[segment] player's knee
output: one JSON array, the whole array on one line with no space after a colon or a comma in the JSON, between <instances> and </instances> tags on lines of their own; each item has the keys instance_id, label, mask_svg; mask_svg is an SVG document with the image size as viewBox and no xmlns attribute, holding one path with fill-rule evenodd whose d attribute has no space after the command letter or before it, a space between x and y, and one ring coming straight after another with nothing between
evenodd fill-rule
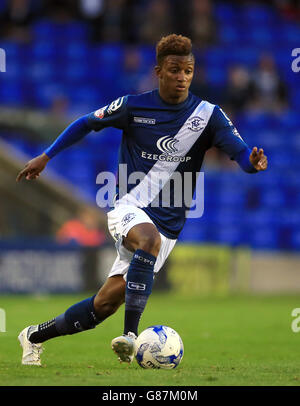
<instances>
[{"instance_id":1,"label":"player's knee","mask_svg":"<svg viewBox=\"0 0 300 406\"><path fill-rule=\"evenodd\" d=\"M94 307L96 314L96 316L102 319L102 320L110 316L116 312L121 304L124 302L120 300L113 300L115 301L108 300L104 300L96 296L94 303Z\"/></svg>"},{"instance_id":2,"label":"player's knee","mask_svg":"<svg viewBox=\"0 0 300 406\"><path fill-rule=\"evenodd\" d=\"M161 243L161 238L159 233L157 232L152 232L154 233L149 233L142 236L140 239L138 248L153 255L153 256L157 257L160 249Z\"/></svg>"}]
</instances>

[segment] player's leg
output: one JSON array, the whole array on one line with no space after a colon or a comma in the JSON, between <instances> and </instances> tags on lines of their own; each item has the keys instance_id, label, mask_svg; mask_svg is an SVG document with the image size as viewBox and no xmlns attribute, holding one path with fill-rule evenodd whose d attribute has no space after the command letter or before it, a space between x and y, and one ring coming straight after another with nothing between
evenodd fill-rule
<instances>
[{"instance_id":1,"label":"player's leg","mask_svg":"<svg viewBox=\"0 0 300 406\"><path fill-rule=\"evenodd\" d=\"M134 253L128 270L125 297L125 309L124 334L131 332L138 336L138 324L152 290L154 274L154 266L160 249L161 241L160 234L155 226L150 223L143 223L135 226L130 230L124 239L123 243L126 248Z\"/></svg>"},{"instance_id":2,"label":"player's leg","mask_svg":"<svg viewBox=\"0 0 300 406\"><path fill-rule=\"evenodd\" d=\"M97 294L80 302L75 304L66 310L63 314L41 324L27 327L20 333L18 338L23 349L23 354L22 363L29 365L41 365L40 360L40 354L42 351L42 343L50 339L60 336L76 333L94 328L101 322L114 313L125 300L125 282L122 275L116 275L109 278L98 292Z\"/></svg>"},{"instance_id":3,"label":"player's leg","mask_svg":"<svg viewBox=\"0 0 300 406\"><path fill-rule=\"evenodd\" d=\"M124 247L129 251L134 252L128 269L127 276L125 296L125 307L124 328L123 335L112 340L112 348L118 356L120 361L131 362L134 355L134 341L138 334L138 327L141 316L146 306L147 302L152 290L154 275L154 268L161 244L161 238L159 232L153 224L149 223L142 223L136 225L130 229L127 235L123 240Z\"/></svg>"}]
</instances>

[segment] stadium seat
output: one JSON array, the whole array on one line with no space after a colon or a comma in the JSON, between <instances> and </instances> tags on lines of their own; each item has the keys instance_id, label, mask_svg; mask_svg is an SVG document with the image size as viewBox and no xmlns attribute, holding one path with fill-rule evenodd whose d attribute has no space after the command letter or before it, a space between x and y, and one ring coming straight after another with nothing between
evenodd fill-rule
<instances>
[{"instance_id":1,"label":"stadium seat","mask_svg":"<svg viewBox=\"0 0 300 406\"><path fill-rule=\"evenodd\" d=\"M3 105L15 106L21 107L19 106L24 106L24 95L22 91L22 86L20 81L10 80L7 80L3 81L0 87L0 103Z\"/></svg>"},{"instance_id":2,"label":"stadium seat","mask_svg":"<svg viewBox=\"0 0 300 406\"><path fill-rule=\"evenodd\" d=\"M206 225L204 221L199 221L199 219L188 219L186 222L184 227L179 237L178 241L184 242L187 243L195 243L205 241L207 236L206 233Z\"/></svg>"},{"instance_id":3,"label":"stadium seat","mask_svg":"<svg viewBox=\"0 0 300 406\"><path fill-rule=\"evenodd\" d=\"M292 230L291 235L291 248L294 250L299 252L300 250L300 233L299 229L294 229L296 230Z\"/></svg>"},{"instance_id":4,"label":"stadium seat","mask_svg":"<svg viewBox=\"0 0 300 406\"><path fill-rule=\"evenodd\" d=\"M225 21L229 23L234 24L238 21L240 17L239 15L238 8L234 7L231 5L224 2L220 2L222 3L216 3L213 10L215 18L221 23Z\"/></svg>"},{"instance_id":5,"label":"stadium seat","mask_svg":"<svg viewBox=\"0 0 300 406\"><path fill-rule=\"evenodd\" d=\"M88 26L84 23L73 22L65 23L67 22L60 23L54 22L47 19L36 21L32 26L32 31L35 39L44 39L46 40L50 38L56 40L64 41L69 40L88 40L90 32Z\"/></svg>"},{"instance_id":6,"label":"stadium seat","mask_svg":"<svg viewBox=\"0 0 300 406\"><path fill-rule=\"evenodd\" d=\"M213 241L223 245L235 246L240 245L244 243L242 236L242 234L239 226L230 225L228 226L217 227L213 229Z\"/></svg>"},{"instance_id":7,"label":"stadium seat","mask_svg":"<svg viewBox=\"0 0 300 406\"><path fill-rule=\"evenodd\" d=\"M261 227L259 228L252 229L247 232L247 236L246 238L253 249L262 250L273 250L278 248L279 244L279 233L277 229L275 228L264 228L262 229Z\"/></svg>"}]
</instances>

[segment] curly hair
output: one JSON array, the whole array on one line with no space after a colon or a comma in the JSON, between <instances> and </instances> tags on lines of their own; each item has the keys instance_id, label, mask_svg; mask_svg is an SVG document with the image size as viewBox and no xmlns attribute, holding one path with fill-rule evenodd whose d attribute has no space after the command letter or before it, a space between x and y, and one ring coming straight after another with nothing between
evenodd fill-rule
<instances>
[{"instance_id":1,"label":"curly hair","mask_svg":"<svg viewBox=\"0 0 300 406\"><path fill-rule=\"evenodd\" d=\"M161 65L163 61L166 56L171 55L187 56L192 54L192 43L190 38L180 35L174 34L170 34L170 35L163 37L159 41L156 46L156 59L158 64Z\"/></svg>"}]
</instances>

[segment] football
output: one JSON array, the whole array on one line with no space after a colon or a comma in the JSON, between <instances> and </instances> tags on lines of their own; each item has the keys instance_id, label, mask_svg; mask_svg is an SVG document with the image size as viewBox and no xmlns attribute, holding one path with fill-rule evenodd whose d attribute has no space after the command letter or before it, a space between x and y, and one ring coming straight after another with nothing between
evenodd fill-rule
<instances>
[{"instance_id":1,"label":"football","mask_svg":"<svg viewBox=\"0 0 300 406\"><path fill-rule=\"evenodd\" d=\"M138 363L142 368L149 369L173 369L177 367L183 358L184 348L182 340L178 333L173 329L164 325L154 325L144 330L136 339L136 351L135 355Z\"/></svg>"}]
</instances>

